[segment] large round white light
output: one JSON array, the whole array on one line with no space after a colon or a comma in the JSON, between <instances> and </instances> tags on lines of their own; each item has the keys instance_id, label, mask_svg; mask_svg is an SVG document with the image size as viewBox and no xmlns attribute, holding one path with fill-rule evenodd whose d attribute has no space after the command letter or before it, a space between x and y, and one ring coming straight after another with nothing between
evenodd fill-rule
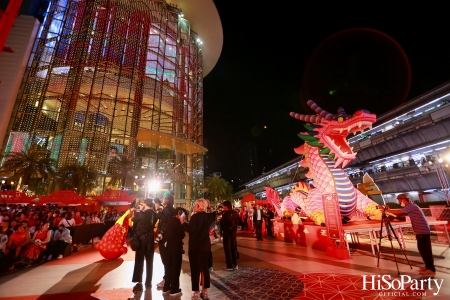
<instances>
[{"instance_id":1,"label":"large round white light","mask_svg":"<svg viewBox=\"0 0 450 300\"><path fill-rule=\"evenodd\" d=\"M160 182L155 180L156 181L151 181L150 183L150 187L149 185L150 190L157 190L159 188L160 184Z\"/></svg>"}]
</instances>

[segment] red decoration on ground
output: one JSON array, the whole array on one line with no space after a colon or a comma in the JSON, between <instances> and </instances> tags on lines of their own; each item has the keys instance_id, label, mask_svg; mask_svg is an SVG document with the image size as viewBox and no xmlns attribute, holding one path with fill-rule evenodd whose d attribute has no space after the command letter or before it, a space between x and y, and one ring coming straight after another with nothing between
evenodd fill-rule
<instances>
[{"instance_id":1,"label":"red decoration on ground","mask_svg":"<svg viewBox=\"0 0 450 300\"><path fill-rule=\"evenodd\" d=\"M116 259L123 255L127 253L126 237L128 232L129 222L131 215L128 210L116 223L116 224L109 229L104 235L102 239L94 246L100 253L104 258L109 260Z\"/></svg>"}]
</instances>

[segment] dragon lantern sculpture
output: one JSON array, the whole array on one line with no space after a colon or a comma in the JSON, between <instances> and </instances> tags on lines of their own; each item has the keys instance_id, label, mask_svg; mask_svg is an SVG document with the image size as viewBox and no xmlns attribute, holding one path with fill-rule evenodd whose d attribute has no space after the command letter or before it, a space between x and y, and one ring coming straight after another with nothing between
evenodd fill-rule
<instances>
[{"instance_id":1,"label":"dragon lantern sculpture","mask_svg":"<svg viewBox=\"0 0 450 300\"><path fill-rule=\"evenodd\" d=\"M266 187L266 196L276 208L278 215L282 212L283 207L289 207L294 203L302 208L314 223L318 225L323 225L325 221L322 200L322 194L329 194L336 193L338 197L341 216L349 218L356 211L364 214L371 220L381 220L382 213L377 207L376 203L356 189L346 174L342 169L357 156L349 145L346 138L351 133L363 132L366 128L370 128L376 119L376 115L364 110L358 111L352 115L347 115L341 106L338 110L338 114L332 114L319 107L314 101L310 100L306 103L315 111L317 115L304 115L291 112L291 117L307 122L304 126L308 132L299 133L299 137L305 141L303 145L293 150L298 154L304 155L304 159L300 162L301 166L310 168L305 177L314 179L314 188L310 188L307 184L300 182L280 204L277 193Z\"/></svg>"}]
</instances>

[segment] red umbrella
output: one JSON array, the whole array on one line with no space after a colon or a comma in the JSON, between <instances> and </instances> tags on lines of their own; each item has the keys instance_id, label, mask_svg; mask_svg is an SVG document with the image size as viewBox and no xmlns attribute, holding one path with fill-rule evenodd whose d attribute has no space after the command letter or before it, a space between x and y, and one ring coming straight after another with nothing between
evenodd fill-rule
<instances>
[{"instance_id":1,"label":"red umbrella","mask_svg":"<svg viewBox=\"0 0 450 300\"><path fill-rule=\"evenodd\" d=\"M5 204L28 204L30 201L30 197L29 197L23 192L21 192L13 190L8 190L0 193L0 198L1 203Z\"/></svg>"}]
</instances>

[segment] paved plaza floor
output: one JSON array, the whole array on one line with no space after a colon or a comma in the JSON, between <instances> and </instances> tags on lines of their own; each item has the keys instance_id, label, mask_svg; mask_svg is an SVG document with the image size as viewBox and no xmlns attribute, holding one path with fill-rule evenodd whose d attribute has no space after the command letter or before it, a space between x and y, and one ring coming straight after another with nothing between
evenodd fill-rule
<instances>
[{"instance_id":1,"label":"paved plaza floor","mask_svg":"<svg viewBox=\"0 0 450 300\"><path fill-rule=\"evenodd\" d=\"M361 240L362 246L352 252L352 259L340 260L329 257L323 252L274 239L267 238L258 242L251 232L238 232L238 246L240 255L238 271L223 271L225 260L221 243L215 242L212 247L214 261L209 296L211 300L220 299L323 299L450 299L450 269L448 244L432 244L437 272L433 281L418 274L418 270L423 264L414 241L406 241L405 255L397 248L397 264L393 257L393 252L388 241L384 241L379 264L378 259ZM45 263L36 267L20 270L0 276L0 299L23 300L38 300L60 299L64 300L81 299L123 300L130 299L190 299L192 295L191 288L189 264L187 254L183 255L183 264L180 278L182 293L181 297L162 296L162 291L157 290L156 285L163 277L163 268L159 253L155 252L152 288L136 295L132 293L133 284L131 280L134 263L134 253L130 248L128 253L117 260L106 261L94 247L89 247L62 259ZM385 290L380 289L386 286L380 278L388 278L392 288ZM402 280L407 284L400 286ZM381 282L379 290L377 281ZM401 275L398 275L397 265ZM407 258L412 266L411 270Z\"/></svg>"}]
</instances>

